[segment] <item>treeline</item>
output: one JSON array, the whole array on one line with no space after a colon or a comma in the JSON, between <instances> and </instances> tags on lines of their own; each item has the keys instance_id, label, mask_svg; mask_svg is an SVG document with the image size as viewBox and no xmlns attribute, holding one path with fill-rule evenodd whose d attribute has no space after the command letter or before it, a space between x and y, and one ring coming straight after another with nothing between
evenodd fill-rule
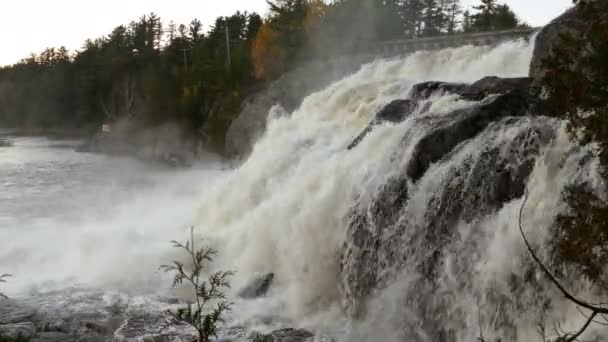
<instances>
[{"instance_id":1,"label":"treeline","mask_svg":"<svg viewBox=\"0 0 608 342\"><path fill-rule=\"evenodd\" d=\"M505 29L522 25L515 14L505 5L500 5L494 0L481 0L481 4L473 8L474 13L463 11L459 0L336 0L330 3L319 0L268 0L270 11L265 19L254 13L238 12L231 16L217 18L208 32L203 32L203 24L196 19L187 25L166 24L153 12L128 25L116 27L109 35L93 40L87 40L79 51L71 53L65 48L49 48L37 55L33 54L11 66L0 68L0 125L26 127L85 126L98 127L103 122L129 118L143 127L172 122L197 139L202 135L221 148L225 132L231 121L238 113L243 98L260 84L273 79L302 61L346 54L384 40L410 38L475 31Z\"/></svg>"}]
</instances>

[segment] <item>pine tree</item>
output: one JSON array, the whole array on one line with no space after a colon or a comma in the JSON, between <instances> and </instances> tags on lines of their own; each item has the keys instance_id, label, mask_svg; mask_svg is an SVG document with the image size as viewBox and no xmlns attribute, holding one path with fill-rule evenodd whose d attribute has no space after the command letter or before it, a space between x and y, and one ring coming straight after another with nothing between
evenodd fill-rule
<instances>
[{"instance_id":1,"label":"pine tree","mask_svg":"<svg viewBox=\"0 0 608 342\"><path fill-rule=\"evenodd\" d=\"M452 34L456 32L461 22L462 8L460 0L446 0L445 7L444 11L446 19L446 30L448 34Z\"/></svg>"},{"instance_id":2,"label":"pine tree","mask_svg":"<svg viewBox=\"0 0 608 342\"><path fill-rule=\"evenodd\" d=\"M401 13L404 23L404 28L405 36L409 38L415 38L421 36L422 32L422 20L424 5L421 0L404 0L401 5Z\"/></svg>"},{"instance_id":3,"label":"pine tree","mask_svg":"<svg viewBox=\"0 0 608 342\"><path fill-rule=\"evenodd\" d=\"M188 31L192 44L195 45L199 42L202 37L202 26L203 26L201 21L197 19L193 19L195 20L192 20L189 26L189 31Z\"/></svg>"},{"instance_id":4,"label":"pine tree","mask_svg":"<svg viewBox=\"0 0 608 342\"><path fill-rule=\"evenodd\" d=\"M424 5L423 14L423 36L433 36L439 34L441 31L441 9L437 1L438 0L423 0Z\"/></svg>"},{"instance_id":5,"label":"pine tree","mask_svg":"<svg viewBox=\"0 0 608 342\"><path fill-rule=\"evenodd\" d=\"M492 29L493 19L495 15L497 6L496 0L481 0L481 5L472 7L479 12L473 15L473 29L479 31L486 31Z\"/></svg>"}]
</instances>

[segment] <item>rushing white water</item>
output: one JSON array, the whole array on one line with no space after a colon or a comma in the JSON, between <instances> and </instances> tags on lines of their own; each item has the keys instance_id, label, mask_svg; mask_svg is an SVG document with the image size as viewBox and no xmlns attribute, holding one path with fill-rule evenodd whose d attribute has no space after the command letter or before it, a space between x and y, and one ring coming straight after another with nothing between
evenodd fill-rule
<instances>
[{"instance_id":1,"label":"rushing white water","mask_svg":"<svg viewBox=\"0 0 608 342\"><path fill-rule=\"evenodd\" d=\"M533 48L527 41L514 41L495 47L464 47L432 52L421 52L402 58L375 61L362 67L358 72L306 98L298 109L288 115L275 107L264 136L256 144L250 157L231 172L211 167L173 174L146 171L139 164L123 160L105 159L61 156L63 179L51 179L43 188L50 194L20 193L20 189L37 189L29 183L48 177L38 174L54 167L58 160L45 160L30 149L27 153L17 147L10 152L1 151L4 189L12 189L11 177L27 181L11 191L0 194L0 238L11 243L0 251L0 270L20 275L8 284L7 292L41 286L56 287L80 285L140 294L168 289L168 280L156 271L156 266L176 256L167 242L172 239L185 239L188 225L194 224L197 235L221 252L212 268L238 271L232 287L238 289L257 274L273 272L276 280L266 298L238 301L233 318L233 325L263 326L299 326L352 341L430 341L414 308L403 303L416 295L417 273L393 274L385 288L370 299L366 316L351 322L343 313L338 280L340 256L353 206L367 204L391 175L400 174L411 155L414 144L427 130L415 117L438 117L472 104L449 95L433 97L431 111L416 114L397 125L378 125L353 151L345 149L381 108L393 99L406 98L413 84L429 80L471 82L486 76L518 77L526 75ZM505 336L491 313L494 303L486 293L509 295L508 276L519 271L527 254L513 222L522 201L517 199L478 221L458 225L458 236L438 280L437 294L428 294L446 301L445 325L454 325L455 341L476 341L481 330L489 342ZM527 185L531 194L523 220L534 243L541 246L556 215L564 209L560 194L566 184L575 179L594 179L587 169L581 169L578 163L584 151L576 151L557 121L546 124L557 132L549 145L540 152ZM484 148L507 146L519 134L540 123L530 118L503 130L499 125L462 145L445 161L432 165L422 178L408 189L410 197L403 220L422 222L432 196L442 190L451 174L466 160L477 157ZM515 337L520 342L536 339L537 311L533 307L524 314L508 313L517 330ZM552 319L563 323L564 328L575 328L583 319L568 306L556 300ZM520 292L522 300L534 303L537 293L532 289ZM459 271L464 261L476 271L468 280ZM26 203L46 202L49 212L41 213L39 207L21 207ZM475 253L462 260L472 236L475 241ZM558 297L549 285L542 285L549 296ZM53 196L62 196L58 205L53 205ZM87 170L75 177L71 170Z\"/></svg>"},{"instance_id":2,"label":"rushing white water","mask_svg":"<svg viewBox=\"0 0 608 342\"><path fill-rule=\"evenodd\" d=\"M2 244L0 251L0 273L10 273L14 275L1 289L12 296L35 291L56 290L68 286L81 286L114 289L140 294L169 287L160 280L157 270L160 264L170 261L170 241L178 236L191 224L198 199L203 196L207 187L223 174L221 163L208 162L204 169L197 168L189 171L177 172L152 168L136 161L74 152L75 142L54 141L38 138L15 138L13 147L0 150L0 240Z\"/></svg>"},{"instance_id":3,"label":"rushing white water","mask_svg":"<svg viewBox=\"0 0 608 342\"><path fill-rule=\"evenodd\" d=\"M508 77L526 76L533 47L528 42L516 41L493 47L464 47L433 52L420 52L401 59L380 60L365 66L358 72L305 99L300 108L289 115L273 116L266 133L255 146L250 157L219 186L204 198L196 223L197 232L222 252L217 267L239 270L239 284L257 273L275 272L277 282L267 299L256 301L252 311L292 319L302 325L318 329L335 327L343 317L339 308L338 263L350 211L356 198L371 197L391 174L401 172L403 168L389 161L406 135L415 142L425 128L409 120L397 125L385 125L377 128L354 150L346 152L346 147L382 106L397 98L406 98L413 84L428 80L471 82L488 75ZM531 193L525 221L535 242L542 242L557 213L564 209L560 194L566 183L578 177L589 177L581 172L576 163L580 155L564 159L572 148L563 130L559 129L558 137L537 161L528 185ZM505 279L510 272L516 272L526 254L513 221L521 202L517 199L477 225L492 227L491 233L480 238L485 250L479 257L477 289L486 290L496 283L507 287ZM407 308L395 303L407 293L408 276L395 283L372 302L370 314L348 339L361 341L427 340L423 334L402 335L407 319ZM409 205L407 220L423 220L424 208L432 195L443 186L442 181L465 157L481 153L485 141L468 143L449 163L433 166L416 186ZM491 304L471 302L471 298L463 296L454 300L451 310L461 310L462 321L474 328L460 331L457 341L471 341L480 336L478 326L491 323L479 322L478 306ZM454 95L433 99L432 115L440 115L471 104L455 100ZM522 327L517 335L519 341L528 341L535 332L536 320L521 316L516 324ZM499 133L493 140L497 146L509 142L524 126ZM443 292L459 293L450 289L450 269L441 278ZM408 160L412 143L400 155L402 164ZM466 236L471 226L463 224L459 235ZM484 335L499 338L501 332L488 331ZM576 324L581 318L577 317L567 324Z\"/></svg>"}]
</instances>

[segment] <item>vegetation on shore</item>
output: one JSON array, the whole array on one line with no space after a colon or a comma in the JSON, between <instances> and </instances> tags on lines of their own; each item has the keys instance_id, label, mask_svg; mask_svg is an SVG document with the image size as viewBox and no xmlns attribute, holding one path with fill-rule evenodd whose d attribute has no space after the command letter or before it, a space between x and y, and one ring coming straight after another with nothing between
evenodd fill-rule
<instances>
[{"instance_id":1,"label":"vegetation on shore","mask_svg":"<svg viewBox=\"0 0 608 342\"><path fill-rule=\"evenodd\" d=\"M117 27L104 37L87 40L77 52L71 52L63 47L46 49L38 54L33 54L13 65L0 68L0 126L37 128L54 127L98 128L104 122L109 122L128 117L136 127L151 127L170 122L178 125L187 137L205 140L214 147L222 151L225 134L231 122L239 113L241 104L247 95L304 61L347 54L379 41L516 27L522 24L508 6L498 4L496 0L484 0L471 11L462 12L461 0L336 0L329 2L318 0L268 0L270 11L265 19L254 13L238 12L230 16L217 18L206 33L200 20L194 19L187 26L164 22L154 12L128 24Z\"/></svg>"}]
</instances>

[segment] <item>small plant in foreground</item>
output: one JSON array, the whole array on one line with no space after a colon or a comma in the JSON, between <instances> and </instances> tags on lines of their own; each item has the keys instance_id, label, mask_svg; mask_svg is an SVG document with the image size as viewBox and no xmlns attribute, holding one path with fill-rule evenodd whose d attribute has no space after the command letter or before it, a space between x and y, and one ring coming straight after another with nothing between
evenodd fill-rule
<instances>
[{"instance_id":1,"label":"small plant in foreground","mask_svg":"<svg viewBox=\"0 0 608 342\"><path fill-rule=\"evenodd\" d=\"M217 325L222 319L223 314L231 309L232 303L227 299L223 289L230 288L229 278L235 273L228 271L213 272L205 281L202 275L206 262L212 262L214 257L217 253L214 249L203 247L197 250L194 244L194 238L193 227L191 227L191 239L184 244L172 240L173 246L186 251L192 263L190 270L186 270L184 263L177 261L173 261L173 265L161 265L161 270L175 273L173 287L186 283L193 287L195 291L195 304L189 304L184 308L178 309L176 313L168 312L177 320L193 326L198 331L198 342L209 342L212 336L217 337ZM212 309L208 309L214 301L215 305Z\"/></svg>"},{"instance_id":2,"label":"small plant in foreground","mask_svg":"<svg viewBox=\"0 0 608 342\"><path fill-rule=\"evenodd\" d=\"M10 274L2 274L4 275L0 275L0 283L5 283L7 278L11 276ZM1 292L0 293L0 298L8 299L8 297Z\"/></svg>"}]
</instances>

